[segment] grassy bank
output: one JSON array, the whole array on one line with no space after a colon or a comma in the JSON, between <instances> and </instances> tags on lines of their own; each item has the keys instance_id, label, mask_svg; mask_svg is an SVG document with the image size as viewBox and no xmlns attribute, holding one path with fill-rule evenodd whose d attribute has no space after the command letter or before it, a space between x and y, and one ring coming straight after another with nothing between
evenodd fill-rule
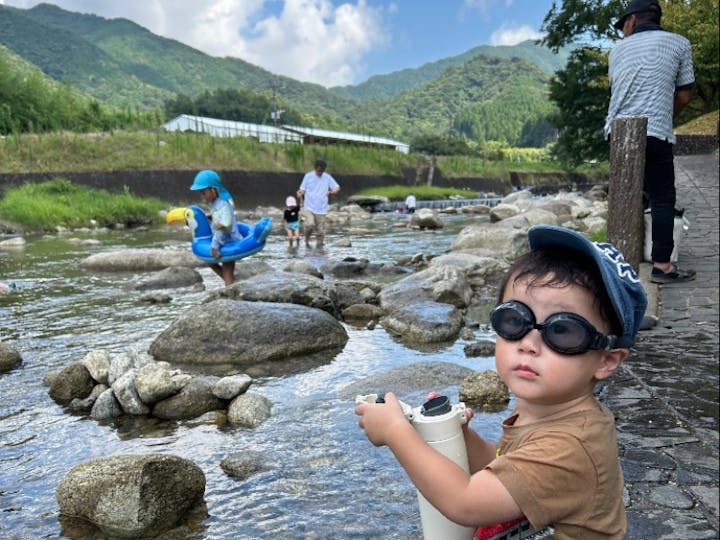
<instances>
[{"instance_id":1,"label":"grassy bank","mask_svg":"<svg viewBox=\"0 0 720 540\"><path fill-rule=\"evenodd\" d=\"M0 220L7 221L21 225L25 229L50 231L59 226L74 228L88 226L113 226L119 223L129 226L152 223L158 219L158 211L167 208L167 203L151 198L142 198L126 193L120 195L76 185L65 179L56 179L50 182L36 183L29 183L20 187L7 189L0 200Z\"/></svg>"},{"instance_id":2,"label":"grassy bank","mask_svg":"<svg viewBox=\"0 0 720 540\"><path fill-rule=\"evenodd\" d=\"M399 176L404 167L416 168L429 165L428 158L414 154L403 154L395 151L343 145L330 146L262 143L250 138L219 138L203 134L147 132L117 132L93 135L68 133L52 133L40 135L12 135L0 140L0 173L84 171L151 170L168 169L193 170L208 168L279 172L303 172L308 170L317 157L324 157L329 163L329 171L338 174L362 174ZM563 173L562 165L549 160L544 150L499 148L490 152L491 159L461 156L441 156L436 159L436 166L445 177L477 177L507 179L510 171L551 172ZM591 166L588 170L596 170L599 166Z\"/></svg>"}]
</instances>

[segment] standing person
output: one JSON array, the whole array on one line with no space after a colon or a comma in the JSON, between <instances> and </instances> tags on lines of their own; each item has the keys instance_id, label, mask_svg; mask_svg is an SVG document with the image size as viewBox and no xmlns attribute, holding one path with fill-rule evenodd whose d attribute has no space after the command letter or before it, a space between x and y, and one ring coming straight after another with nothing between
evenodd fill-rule
<instances>
[{"instance_id":1,"label":"standing person","mask_svg":"<svg viewBox=\"0 0 720 540\"><path fill-rule=\"evenodd\" d=\"M674 212L676 196L673 148L676 139L673 130L673 120L690 101L695 80L690 43L685 37L663 30L660 25L662 10L657 0L632 0L614 26L623 32L624 38L609 54L609 75L611 87L611 98L604 131L606 137L610 135L612 121L617 118L636 116L647 117L648 121L644 185L643 189L649 201L652 220L652 268L650 280L656 283L668 283L688 281L695 278L695 270L683 269L670 262L673 249Z\"/></svg>"},{"instance_id":2,"label":"standing person","mask_svg":"<svg viewBox=\"0 0 720 540\"><path fill-rule=\"evenodd\" d=\"M304 201L305 218L304 225L304 233L306 246L310 247L310 237L314 229L316 236L316 249L322 249L324 242L326 216L329 208L328 197L340 192L340 186L329 173L325 172L327 165L323 159L317 159L314 164L314 169L305 174L297 193L298 197Z\"/></svg>"},{"instance_id":3,"label":"standing person","mask_svg":"<svg viewBox=\"0 0 720 540\"><path fill-rule=\"evenodd\" d=\"M413 193L410 193L405 200L405 209L408 214L412 214L415 212L416 208L416 198Z\"/></svg>"},{"instance_id":4,"label":"standing person","mask_svg":"<svg viewBox=\"0 0 720 540\"><path fill-rule=\"evenodd\" d=\"M233 200L230 194L222 185L219 175L214 170L202 170L196 175L190 190L199 192L204 201L211 205L211 227L213 232L211 242L211 253L214 258L220 259L221 255L220 250L221 246L228 242L242 240L243 237L239 233L234 210ZM222 278L226 286L231 285L234 281L235 260L230 262L208 264L216 274Z\"/></svg>"},{"instance_id":5,"label":"standing person","mask_svg":"<svg viewBox=\"0 0 720 540\"><path fill-rule=\"evenodd\" d=\"M293 240L295 240L297 246L299 246L300 239L299 224L299 207L294 196L288 196L286 199L286 206L283 218L289 244L289 248L293 248Z\"/></svg>"},{"instance_id":6,"label":"standing person","mask_svg":"<svg viewBox=\"0 0 720 540\"><path fill-rule=\"evenodd\" d=\"M533 226L528 233L530 250L510 267L501 285L498 304L489 317L497 336L495 353L497 373L516 397L516 408L502 423L503 434L497 446L463 425L471 474L426 443L404 415L397 399L391 392L385 395L385 404L360 403L354 410L361 418L359 424L374 446L388 446L422 495L446 518L461 525L478 527L475 538L487 538L502 531L514 539L531 527L536 537L592 540L625 539L627 523L623 499L623 478L618 457L617 439L613 414L594 397L594 384L611 376L628 356L647 305L645 292L636 273L611 244L594 244L577 232L558 226Z\"/></svg>"}]
</instances>

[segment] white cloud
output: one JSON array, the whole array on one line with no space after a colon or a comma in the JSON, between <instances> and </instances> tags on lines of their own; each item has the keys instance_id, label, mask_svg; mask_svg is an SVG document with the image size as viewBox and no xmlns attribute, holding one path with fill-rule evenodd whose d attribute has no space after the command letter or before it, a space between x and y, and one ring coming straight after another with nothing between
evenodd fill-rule
<instances>
[{"instance_id":1,"label":"white cloud","mask_svg":"<svg viewBox=\"0 0 720 540\"><path fill-rule=\"evenodd\" d=\"M384 10L390 13L398 8L394 3L381 7L369 6L365 0L347 0L335 6L332 0L125 0L121 2L99 2L95 0L55 0L55 4L67 10L83 13L93 13L108 18L123 17L138 23L154 33L174 39L214 56L235 56L273 72L300 80L328 86L352 84L364 68L363 59L368 52L387 46L389 33L384 24ZM26 9L39 2L30 0L0 0Z\"/></svg>"},{"instance_id":2,"label":"white cloud","mask_svg":"<svg viewBox=\"0 0 720 540\"><path fill-rule=\"evenodd\" d=\"M476 9L483 13L488 12L495 4L499 3L499 0L464 0L465 7L472 9ZM513 3L514 0L503 0L502 2L506 7L510 7Z\"/></svg>"},{"instance_id":3,"label":"white cloud","mask_svg":"<svg viewBox=\"0 0 720 540\"><path fill-rule=\"evenodd\" d=\"M512 27L504 25L490 35L490 45L514 45L527 40L541 39L543 34L527 25L516 27Z\"/></svg>"}]
</instances>

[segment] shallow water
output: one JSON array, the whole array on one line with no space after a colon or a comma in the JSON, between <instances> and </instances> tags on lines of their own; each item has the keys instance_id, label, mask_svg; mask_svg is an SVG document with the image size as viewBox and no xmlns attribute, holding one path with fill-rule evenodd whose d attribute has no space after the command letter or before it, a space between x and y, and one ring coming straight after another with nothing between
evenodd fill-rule
<instances>
[{"instance_id":1,"label":"shallow water","mask_svg":"<svg viewBox=\"0 0 720 540\"><path fill-rule=\"evenodd\" d=\"M93 252L124 247L157 247L177 243L188 244L187 232L161 227L148 231L77 232L49 237L29 237L25 249L0 251L0 281L16 284L17 291L0 298L0 338L23 355L23 366L0 376L0 539L68 538L59 521L55 487L72 466L88 460L115 454L166 453L189 458L204 470L207 482L205 495L208 517L198 524L176 531L172 538L195 539L318 538L421 538L415 490L388 450L371 446L358 427L352 404L341 390L354 381L402 365L431 360L452 362L478 370L493 369L492 358L465 358L462 341L423 352L407 348L380 328L371 331L346 326L350 341L333 359L311 362L290 375L256 378L251 389L273 401L273 417L255 430L195 423L125 420L102 425L84 416L69 414L51 400L41 378L99 348L118 353L134 347L142 350L181 313L198 305L207 293L167 289L173 300L169 304L149 305L138 301L143 294L129 288L145 275L138 273L89 273L80 269L79 262ZM443 217L448 226L440 232L411 231L396 224L405 217L385 219L374 234L352 236L352 248L332 247L339 234L329 233L325 255L301 248L290 253L281 232L275 232L262 252L254 256L280 270L295 256L319 266L329 258L364 257L373 262L388 262L417 253L438 254L446 250L468 217ZM263 452L272 468L241 482L226 475L218 465L228 454L244 450ZM471 426L496 441L504 412L476 414ZM209 290L222 286L220 279L203 267L200 271ZM89 249L71 242L72 237L98 239L103 246ZM424 391L400 397L414 406L423 401ZM457 387L440 389L457 401Z\"/></svg>"}]
</instances>

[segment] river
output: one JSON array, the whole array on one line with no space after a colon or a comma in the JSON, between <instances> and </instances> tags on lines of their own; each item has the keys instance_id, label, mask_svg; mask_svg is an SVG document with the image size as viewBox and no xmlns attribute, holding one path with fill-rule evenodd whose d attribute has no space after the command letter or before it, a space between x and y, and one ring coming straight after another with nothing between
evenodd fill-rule
<instances>
[{"instance_id":1,"label":"river","mask_svg":"<svg viewBox=\"0 0 720 540\"><path fill-rule=\"evenodd\" d=\"M116 454L164 453L188 458L203 469L207 482L205 496L208 518L175 532L174 539L248 539L271 538L340 539L405 539L422 537L415 489L387 449L372 447L358 427L352 401L340 396L344 387L357 380L402 365L431 360L452 362L478 370L493 369L493 358L465 358L464 340L420 351L404 346L379 327L372 331L346 325L350 341L334 358L289 375L257 377L250 389L273 401L273 417L254 430L192 422L172 422L127 418L105 424L68 412L52 401L41 379L49 372L59 370L97 348L119 353L134 347L142 350L181 313L196 307L207 294L183 289L163 291L173 296L170 304L144 304L131 286L144 276L137 273L88 273L78 263L92 252L111 249L189 243L188 233L162 225L145 231L74 232L48 236L28 236L24 249L0 250L0 281L17 286L13 293L0 297L0 339L22 353L23 365L0 376L0 539L73 538L61 525L54 488L72 466L93 459ZM364 257L373 262L387 262L418 253L438 254L448 249L453 238L470 217L444 216L447 226L440 231L411 231L392 222L405 219L402 215L379 221L379 232L351 236L352 248L333 247L338 234L330 232L325 255L303 248L289 253L282 232L274 232L264 250L253 257L281 270L295 256L319 266L328 258ZM245 450L264 453L271 468L241 482L226 475L218 465L225 456ZM498 440L503 412L476 414L471 425L492 440ZM221 287L221 280L204 267L200 270L208 290ZM99 239L102 246L87 248L74 241L77 237ZM419 405L425 391L401 396L408 404ZM457 387L438 389L457 401Z\"/></svg>"}]
</instances>

